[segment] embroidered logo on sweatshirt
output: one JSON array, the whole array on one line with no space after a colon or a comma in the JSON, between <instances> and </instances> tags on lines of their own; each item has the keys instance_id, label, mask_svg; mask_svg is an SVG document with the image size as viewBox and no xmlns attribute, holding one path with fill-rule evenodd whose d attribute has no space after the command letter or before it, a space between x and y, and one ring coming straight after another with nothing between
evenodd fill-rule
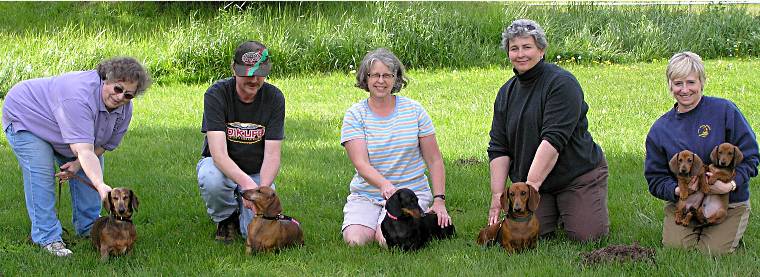
<instances>
[{"instance_id":1,"label":"embroidered logo on sweatshirt","mask_svg":"<svg viewBox=\"0 0 760 277\"><path fill-rule=\"evenodd\" d=\"M710 132L711 129L709 125L704 124L700 126L698 130L698 136L704 138L708 136Z\"/></svg>"}]
</instances>

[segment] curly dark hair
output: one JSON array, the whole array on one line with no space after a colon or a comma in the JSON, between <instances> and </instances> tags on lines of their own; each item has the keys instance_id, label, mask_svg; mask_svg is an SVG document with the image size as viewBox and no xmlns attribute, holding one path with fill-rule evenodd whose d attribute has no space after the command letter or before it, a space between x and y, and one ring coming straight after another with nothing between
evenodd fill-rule
<instances>
[{"instance_id":1,"label":"curly dark hair","mask_svg":"<svg viewBox=\"0 0 760 277\"><path fill-rule=\"evenodd\" d=\"M150 77L146 70L140 62L131 57L116 57L100 62L97 67L97 71L101 79L100 80L112 82L119 81L136 82L137 84L136 95L140 95L144 93L146 89L150 86L152 82Z\"/></svg>"}]
</instances>

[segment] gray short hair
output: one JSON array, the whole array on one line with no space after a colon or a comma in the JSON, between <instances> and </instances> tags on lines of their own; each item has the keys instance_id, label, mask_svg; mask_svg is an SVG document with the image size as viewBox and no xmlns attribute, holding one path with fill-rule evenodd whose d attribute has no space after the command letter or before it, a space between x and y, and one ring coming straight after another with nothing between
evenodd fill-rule
<instances>
[{"instance_id":1,"label":"gray short hair","mask_svg":"<svg viewBox=\"0 0 760 277\"><path fill-rule=\"evenodd\" d=\"M135 59L131 57L116 57L100 62L97 67L97 71L102 81L114 82L120 80L128 82L136 82L137 84L136 95L140 95L144 93L146 89L150 86L152 82L150 77L145 68Z\"/></svg>"},{"instance_id":2,"label":"gray short hair","mask_svg":"<svg viewBox=\"0 0 760 277\"><path fill-rule=\"evenodd\" d=\"M399 91L407 85L408 81L405 75L405 67L400 61L390 50L383 48L379 48L372 51L365 55L356 73L356 78L357 82L355 86L369 92L368 81L368 75L372 64L376 61L382 62L386 66L395 74L395 82L391 91L391 93L395 93Z\"/></svg>"},{"instance_id":3,"label":"gray short hair","mask_svg":"<svg viewBox=\"0 0 760 277\"><path fill-rule=\"evenodd\" d=\"M544 31L540 25L533 20L525 19L518 19L513 21L510 25L506 26L502 34L501 48L509 53L509 42L512 38L529 36L533 37L539 49L544 50L548 45L547 39Z\"/></svg>"},{"instance_id":4,"label":"gray short hair","mask_svg":"<svg viewBox=\"0 0 760 277\"><path fill-rule=\"evenodd\" d=\"M686 51L685 52L675 53L670 59L666 71L666 76L669 84L671 80L678 78L684 78L693 73L697 73L703 88L705 83L706 77L704 65L700 56L692 52Z\"/></svg>"}]
</instances>

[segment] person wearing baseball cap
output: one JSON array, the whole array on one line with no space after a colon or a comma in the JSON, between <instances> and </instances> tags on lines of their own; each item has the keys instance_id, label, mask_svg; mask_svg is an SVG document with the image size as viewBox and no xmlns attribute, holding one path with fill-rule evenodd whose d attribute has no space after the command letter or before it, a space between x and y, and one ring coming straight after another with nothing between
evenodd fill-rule
<instances>
[{"instance_id":1,"label":"person wearing baseball cap","mask_svg":"<svg viewBox=\"0 0 760 277\"><path fill-rule=\"evenodd\" d=\"M274 181L280 167L281 145L284 135L285 100L281 90L265 81L272 68L271 54L266 46L257 41L247 41L240 44L235 50L231 68L234 76L217 81L204 94L204 112L201 130L205 135L201 158L197 165L199 191L206 205L207 213L217 225L215 236L216 241L230 242L239 234L246 236L248 223L253 219L252 203L239 197L243 191L263 186L270 186L274 189Z\"/></svg>"}]
</instances>

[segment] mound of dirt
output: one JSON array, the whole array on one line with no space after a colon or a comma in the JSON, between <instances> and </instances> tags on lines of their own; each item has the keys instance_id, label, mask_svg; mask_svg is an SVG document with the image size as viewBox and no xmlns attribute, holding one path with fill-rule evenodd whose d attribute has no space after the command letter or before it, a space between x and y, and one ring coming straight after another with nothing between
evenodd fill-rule
<instances>
[{"instance_id":1,"label":"mound of dirt","mask_svg":"<svg viewBox=\"0 0 760 277\"><path fill-rule=\"evenodd\" d=\"M629 262L631 261L636 262L641 261L654 263L655 250L652 248L641 247L636 244L632 245L615 245L609 246L589 252L580 254L583 258L583 263L586 265L592 265L604 262Z\"/></svg>"}]
</instances>

